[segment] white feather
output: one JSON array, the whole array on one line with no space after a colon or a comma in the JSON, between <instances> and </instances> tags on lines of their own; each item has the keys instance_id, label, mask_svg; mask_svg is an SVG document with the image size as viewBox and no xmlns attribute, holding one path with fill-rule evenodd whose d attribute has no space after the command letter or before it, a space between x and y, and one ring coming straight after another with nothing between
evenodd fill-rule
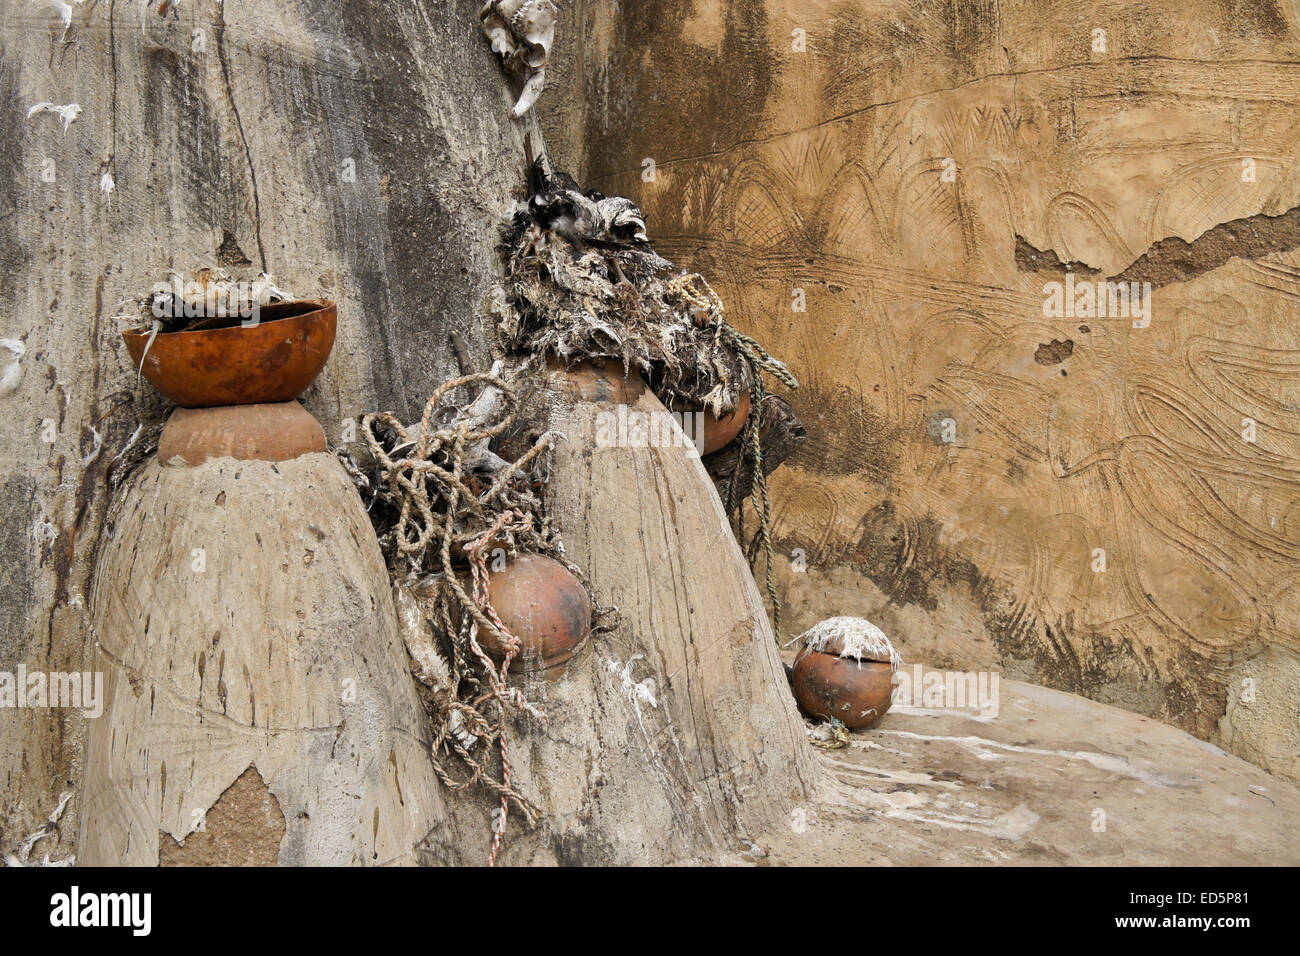
<instances>
[{"instance_id":1,"label":"white feather","mask_svg":"<svg viewBox=\"0 0 1300 956\"><path fill-rule=\"evenodd\" d=\"M864 618L843 616L824 620L815 625L797 639L809 651L822 653L830 642L837 639L843 642L839 657L863 661L888 661L895 672L903 660L884 632Z\"/></svg>"},{"instance_id":2,"label":"white feather","mask_svg":"<svg viewBox=\"0 0 1300 956\"><path fill-rule=\"evenodd\" d=\"M500 56L507 72L526 75L524 88L513 110L515 116L522 116L533 106L542 90L545 80L544 71L554 39L558 11L554 0L486 0L480 12L483 31L488 37L493 51Z\"/></svg>"},{"instance_id":3,"label":"white feather","mask_svg":"<svg viewBox=\"0 0 1300 956\"><path fill-rule=\"evenodd\" d=\"M61 105L45 101L36 104L29 109L26 115L29 119L38 113L49 112L56 114L63 123L65 135L71 123L77 119L82 110L77 102Z\"/></svg>"},{"instance_id":4,"label":"white feather","mask_svg":"<svg viewBox=\"0 0 1300 956\"><path fill-rule=\"evenodd\" d=\"M61 43L65 38L71 24L73 4L80 5L84 0L71 0L71 2L64 2L64 0L42 0L42 5L51 11L51 13L58 16L62 27L62 32L59 39Z\"/></svg>"},{"instance_id":5,"label":"white feather","mask_svg":"<svg viewBox=\"0 0 1300 956\"><path fill-rule=\"evenodd\" d=\"M0 397L9 395L17 391L21 383L23 375L21 360L27 350L24 343L15 339L4 338L0 340L0 345L7 350L15 357L0 375Z\"/></svg>"}]
</instances>

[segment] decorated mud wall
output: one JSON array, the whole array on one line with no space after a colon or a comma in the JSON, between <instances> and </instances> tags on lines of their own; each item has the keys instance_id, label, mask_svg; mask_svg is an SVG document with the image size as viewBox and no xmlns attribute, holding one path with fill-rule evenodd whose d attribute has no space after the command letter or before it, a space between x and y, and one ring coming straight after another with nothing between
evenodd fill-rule
<instances>
[{"instance_id":1,"label":"decorated mud wall","mask_svg":"<svg viewBox=\"0 0 1300 956\"><path fill-rule=\"evenodd\" d=\"M1300 777L1300 475L1300 139L1300 7L1289 3L861 2L857 0L667 0L654 4L577 0L564 5L559 54L540 105L553 155L594 187L639 201L659 251L708 276L729 305L731 320L789 362L802 386L792 397L811 439L773 482L785 638L828 614L863 614L884 627L910 658L945 667L998 670L1167 720L1283 776Z\"/></svg>"}]
</instances>

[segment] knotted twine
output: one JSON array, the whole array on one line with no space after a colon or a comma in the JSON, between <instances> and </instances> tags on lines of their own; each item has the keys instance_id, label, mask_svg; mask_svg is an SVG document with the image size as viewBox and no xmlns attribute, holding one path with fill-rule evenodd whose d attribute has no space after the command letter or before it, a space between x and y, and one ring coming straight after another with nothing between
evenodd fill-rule
<instances>
[{"instance_id":1,"label":"knotted twine","mask_svg":"<svg viewBox=\"0 0 1300 956\"><path fill-rule=\"evenodd\" d=\"M495 866L512 802L532 827L541 811L513 787L505 720L507 707L540 719L546 715L508 682L508 668L522 648L521 641L508 630L491 604L485 550L497 535L504 535L512 552L562 553L558 540L549 530L540 498L527 489L528 468L552 445L555 435L547 432L518 460L505 463L482 494L465 482L466 447L498 437L513 423L518 405L517 395L502 379L490 374L473 374L448 381L435 390L426 403L416 440L391 413L367 414L362 421L362 433L382 472L382 492L399 506L390 556L418 575L429 558L434 558L441 570L430 577L436 593L427 599L426 616L440 623L456 650L456 636L464 633L464 641L481 665L489 686L483 694L478 680L463 667L461 653L453 655L451 698L437 702L431 756L435 771L446 786L456 792L480 781L500 797L488 865ZM508 410L494 425L480 426L462 419L446 427L434 428L434 418L444 397L457 387L476 384L497 388L508 403ZM502 766L500 782L469 752L476 738L498 743ZM463 586L450 556L453 543L461 546L470 558L470 593ZM457 755L472 774L459 782L446 770L438 756L447 749ZM479 645L480 628L491 634L506 652L499 665ZM391 454L374 433L375 423L386 424L399 439ZM392 454L411 447L407 456L395 459ZM488 720L487 709L495 710L496 720ZM463 627L451 624L458 613Z\"/></svg>"}]
</instances>

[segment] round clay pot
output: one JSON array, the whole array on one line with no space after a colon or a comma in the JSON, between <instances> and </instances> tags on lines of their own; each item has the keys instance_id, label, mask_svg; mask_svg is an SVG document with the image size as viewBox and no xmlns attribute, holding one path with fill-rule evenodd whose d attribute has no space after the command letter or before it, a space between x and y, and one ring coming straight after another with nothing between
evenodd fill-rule
<instances>
[{"instance_id":1,"label":"round clay pot","mask_svg":"<svg viewBox=\"0 0 1300 956\"><path fill-rule=\"evenodd\" d=\"M226 457L242 460L286 461L305 454L328 451L321 425L296 401L286 403L227 406L193 409L181 407L173 411L159 438L157 457L161 465L198 465L210 459Z\"/></svg>"},{"instance_id":2,"label":"round clay pot","mask_svg":"<svg viewBox=\"0 0 1300 956\"><path fill-rule=\"evenodd\" d=\"M828 719L835 718L851 729L870 727L877 723L889 709L892 701L892 667L888 662L859 661L828 653L801 651L793 665L791 682L796 701L807 714Z\"/></svg>"},{"instance_id":3,"label":"round clay pot","mask_svg":"<svg viewBox=\"0 0 1300 956\"><path fill-rule=\"evenodd\" d=\"M750 394L747 390L741 393L736 409L729 415L719 418L711 412L705 412L703 454L708 454L726 446L738 435L744 426L750 410Z\"/></svg>"},{"instance_id":4,"label":"round clay pot","mask_svg":"<svg viewBox=\"0 0 1300 956\"><path fill-rule=\"evenodd\" d=\"M725 447L738 435L745 425L750 409L750 393L746 390L741 393L736 409L731 413L720 418L710 411L702 410L697 407L686 407L685 411L703 415L703 443L700 454L706 455ZM666 407L680 414L675 404L669 403Z\"/></svg>"},{"instance_id":5,"label":"round clay pot","mask_svg":"<svg viewBox=\"0 0 1300 956\"><path fill-rule=\"evenodd\" d=\"M558 561L542 555L524 554L511 560L503 571L490 574L489 597L493 607L508 631L522 641L523 649L511 664L511 670L545 671L563 664L569 660L590 634L592 605L587 591L574 575ZM484 650L498 661L505 657L505 648L487 630L479 629L478 639Z\"/></svg>"},{"instance_id":6,"label":"round clay pot","mask_svg":"<svg viewBox=\"0 0 1300 956\"><path fill-rule=\"evenodd\" d=\"M547 356L548 383L567 392L584 401L614 404L634 404L646 390L645 382L637 370L626 371L621 360L607 358L587 359L567 366L553 356Z\"/></svg>"},{"instance_id":7,"label":"round clay pot","mask_svg":"<svg viewBox=\"0 0 1300 956\"><path fill-rule=\"evenodd\" d=\"M334 302L302 301L277 303L261 307L256 325L157 334L149 346L149 332L123 332L133 364L153 386L181 407L192 408L237 405L282 403L294 400L311 385L327 361L335 339L337 316Z\"/></svg>"}]
</instances>

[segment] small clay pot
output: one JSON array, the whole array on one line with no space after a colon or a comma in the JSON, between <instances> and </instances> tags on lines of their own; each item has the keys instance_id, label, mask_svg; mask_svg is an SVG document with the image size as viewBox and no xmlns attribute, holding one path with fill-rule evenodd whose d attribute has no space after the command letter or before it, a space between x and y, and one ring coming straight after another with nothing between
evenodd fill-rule
<instances>
[{"instance_id":1,"label":"small clay pot","mask_svg":"<svg viewBox=\"0 0 1300 956\"><path fill-rule=\"evenodd\" d=\"M173 411L159 438L157 458L162 466L181 465L195 466L214 458L227 457L242 460L287 461L305 454L328 451L321 425L296 401L283 403L244 405L194 409L179 407Z\"/></svg>"},{"instance_id":2,"label":"small clay pot","mask_svg":"<svg viewBox=\"0 0 1300 956\"><path fill-rule=\"evenodd\" d=\"M802 650L794 662L791 681L795 698L803 711L811 716L839 719L850 730L874 726L889 709L892 702L892 685L893 669L889 663L842 658L835 654Z\"/></svg>"},{"instance_id":3,"label":"small clay pot","mask_svg":"<svg viewBox=\"0 0 1300 956\"><path fill-rule=\"evenodd\" d=\"M666 404L667 408L677 414L703 414L703 442L700 451L703 456L727 446L742 430L747 420L750 409L750 395L747 389L741 393L734 412L718 418L713 412L694 406L682 406L670 399ZM688 434L693 430L687 426Z\"/></svg>"},{"instance_id":4,"label":"small clay pot","mask_svg":"<svg viewBox=\"0 0 1300 956\"><path fill-rule=\"evenodd\" d=\"M261 306L257 324L246 327L237 323L223 328L157 334L150 345L150 332L123 332L123 336L133 364L153 386L178 405L188 408L291 402L308 388L324 367L334 344L337 320L334 302L296 301Z\"/></svg>"},{"instance_id":5,"label":"small clay pot","mask_svg":"<svg viewBox=\"0 0 1300 956\"><path fill-rule=\"evenodd\" d=\"M573 656L590 634L592 607L590 596L575 576L559 562L543 555L525 554L512 559L503 570L489 575L489 600L508 631L522 641L523 649L512 663L511 669L544 672L563 665ZM479 629L478 640L484 651L498 661L505 657L505 649L489 631Z\"/></svg>"},{"instance_id":6,"label":"small clay pot","mask_svg":"<svg viewBox=\"0 0 1300 956\"><path fill-rule=\"evenodd\" d=\"M719 418L711 412L705 411L703 454L707 454L725 447L738 435L745 425L750 409L750 394L747 389L741 393L736 409L729 415Z\"/></svg>"}]
</instances>

